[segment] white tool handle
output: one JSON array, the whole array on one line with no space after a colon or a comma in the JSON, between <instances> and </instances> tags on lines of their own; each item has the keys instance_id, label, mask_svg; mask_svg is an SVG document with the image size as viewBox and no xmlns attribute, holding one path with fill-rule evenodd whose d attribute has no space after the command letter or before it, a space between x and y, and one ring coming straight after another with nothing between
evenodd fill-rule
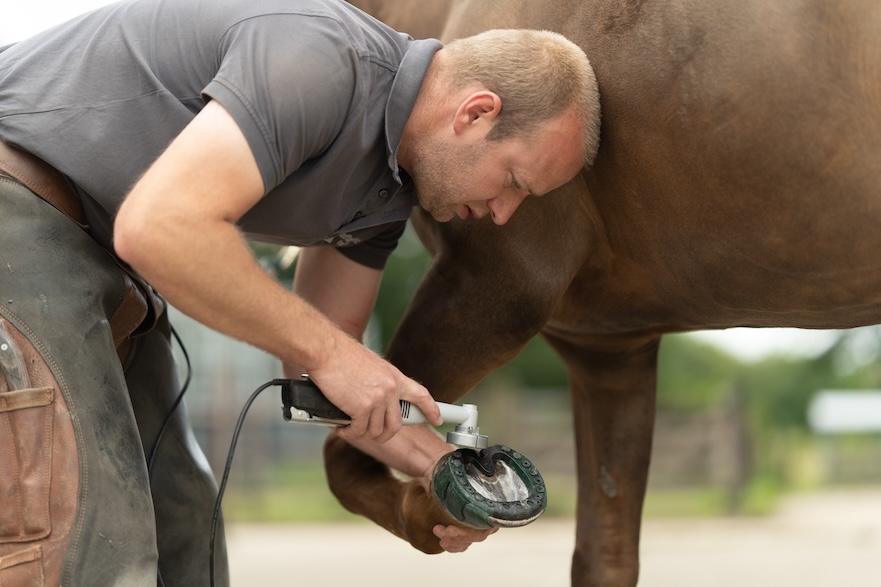
<instances>
[{"instance_id":1,"label":"white tool handle","mask_svg":"<svg viewBox=\"0 0 881 587\"><path fill-rule=\"evenodd\" d=\"M465 426L471 428L475 428L477 424L477 419L478 413L476 405L471 404L455 405L441 402L437 402L442 417L445 423L451 423ZM428 420L422 411L416 406L407 401L401 401L402 420L404 425L427 423Z\"/></svg>"}]
</instances>

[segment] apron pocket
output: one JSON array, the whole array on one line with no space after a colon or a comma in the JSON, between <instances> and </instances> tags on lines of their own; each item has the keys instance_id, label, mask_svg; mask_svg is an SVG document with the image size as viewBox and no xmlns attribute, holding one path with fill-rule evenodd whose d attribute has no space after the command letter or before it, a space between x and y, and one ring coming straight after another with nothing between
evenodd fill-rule
<instances>
[{"instance_id":1,"label":"apron pocket","mask_svg":"<svg viewBox=\"0 0 881 587\"><path fill-rule=\"evenodd\" d=\"M0 510L0 543L25 542L43 538L50 533L49 496L52 460L52 443L54 419L54 387L42 387L17 390L0 393L0 446L3 453L0 457L0 493L3 497L3 506Z\"/></svg>"},{"instance_id":2,"label":"apron pocket","mask_svg":"<svg viewBox=\"0 0 881 587\"><path fill-rule=\"evenodd\" d=\"M44 587L44 577L42 559L42 550L39 545L28 549L12 553L6 556L0 557L0 585L38 587Z\"/></svg>"}]
</instances>

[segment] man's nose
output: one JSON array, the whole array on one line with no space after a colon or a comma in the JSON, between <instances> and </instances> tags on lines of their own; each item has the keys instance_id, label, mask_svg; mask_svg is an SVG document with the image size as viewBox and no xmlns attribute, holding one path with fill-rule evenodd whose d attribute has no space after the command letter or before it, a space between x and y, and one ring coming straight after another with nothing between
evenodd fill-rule
<instances>
[{"instance_id":1,"label":"man's nose","mask_svg":"<svg viewBox=\"0 0 881 587\"><path fill-rule=\"evenodd\" d=\"M509 192L487 201L487 207L495 224L500 225L507 223L526 196L525 194L510 193Z\"/></svg>"}]
</instances>

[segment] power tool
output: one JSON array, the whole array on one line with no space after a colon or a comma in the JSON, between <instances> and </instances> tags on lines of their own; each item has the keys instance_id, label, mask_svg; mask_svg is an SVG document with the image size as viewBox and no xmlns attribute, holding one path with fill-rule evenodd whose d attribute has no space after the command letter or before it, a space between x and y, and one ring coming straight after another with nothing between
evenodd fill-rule
<instances>
[{"instance_id":1,"label":"power tool","mask_svg":"<svg viewBox=\"0 0 881 587\"><path fill-rule=\"evenodd\" d=\"M502 445L488 446L488 436L481 435L477 423L478 410L474 404L455 405L437 402L444 422L457 425L446 437L447 443L462 447L443 456L436 465L432 477L432 491L447 511L463 525L481 529L523 526L537 519L547 508L547 492L543 478L530 460L517 451ZM332 426L347 426L352 419L326 398L314 382L305 376L300 379L284 380L281 386L282 410L285 421ZM402 421L406 425L427 423L428 419L415 405L401 400Z\"/></svg>"},{"instance_id":2,"label":"power tool","mask_svg":"<svg viewBox=\"0 0 881 587\"><path fill-rule=\"evenodd\" d=\"M285 421L320 424L330 426L345 426L351 421L350 417L328 400L314 383L305 376L299 380L290 380L290 385L282 386L282 394L283 414ZM488 447L488 437L480 434L477 424L478 411L476 406L472 404L455 405L437 402L444 423L457 424L455 430L448 433L446 442L459 446L481 449ZM427 423L428 420L419 408L407 401L401 400L402 424L407 425Z\"/></svg>"}]
</instances>

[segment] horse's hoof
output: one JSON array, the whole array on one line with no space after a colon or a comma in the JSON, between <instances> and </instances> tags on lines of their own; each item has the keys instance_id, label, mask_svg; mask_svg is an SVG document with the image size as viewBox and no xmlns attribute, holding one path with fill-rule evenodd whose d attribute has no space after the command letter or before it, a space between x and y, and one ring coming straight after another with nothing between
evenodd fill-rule
<instances>
[{"instance_id":1,"label":"horse's hoof","mask_svg":"<svg viewBox=\"0 0 881 587\"><path fill-rule=\"evenodd\" d=\"M519 527L532 522L544 512L547 506L547 494L543 478L531 462L523 455L505 446L496 445L479 451L471 449L459 449L442 457L436 466L432 478L432 491L442 505L460 524L477 529L487 529L497 527Z\"/></svg>"}]
</instances>

